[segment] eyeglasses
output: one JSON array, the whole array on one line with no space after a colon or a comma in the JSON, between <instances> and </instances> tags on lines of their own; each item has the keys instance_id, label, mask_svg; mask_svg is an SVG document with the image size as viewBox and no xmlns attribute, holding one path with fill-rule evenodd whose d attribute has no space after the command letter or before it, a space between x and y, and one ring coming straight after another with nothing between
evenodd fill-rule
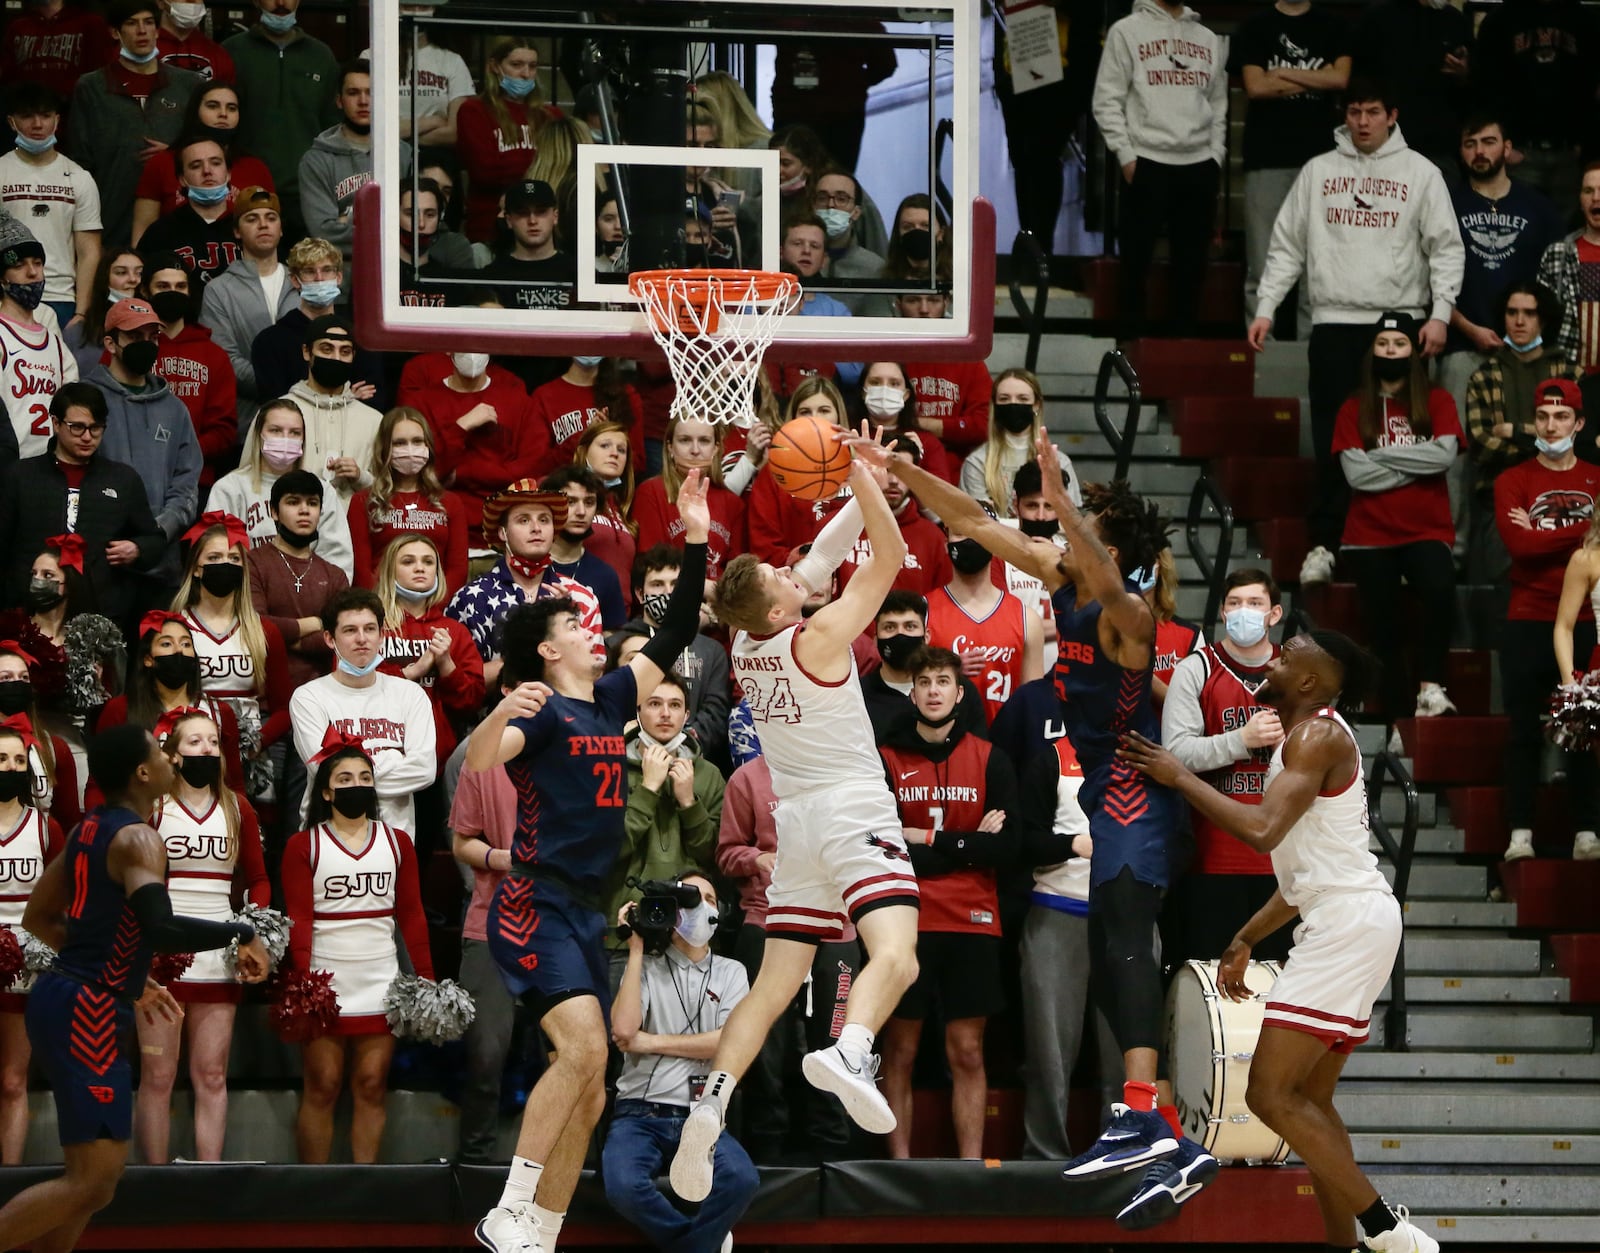
<instances>
[{"instance_id":1,"label":"eyeglasses","mask_svg":"<svg viewBox=\"0 0 1600 1253\"><path fill-rule=\"evenodd\" d=\"M819 191L814 194L813 205L818 208L834 207L844 209L852 208L856 203L854 193L847 191L838 191L830 193L825 191Z\"/></svg>"},{"instance_id":2,"label":"eyeglasses","mask_svg":"<svg viewBox=\"0 0 1600 1253\"><path fill-rule=\"evenodd\" d=\"M92 424L77 422L60 422L63 429L74 437L81 438L86 435L91 435L97 438L102 437L107 429L105 423Z\"/></svg>"}]
</instances>

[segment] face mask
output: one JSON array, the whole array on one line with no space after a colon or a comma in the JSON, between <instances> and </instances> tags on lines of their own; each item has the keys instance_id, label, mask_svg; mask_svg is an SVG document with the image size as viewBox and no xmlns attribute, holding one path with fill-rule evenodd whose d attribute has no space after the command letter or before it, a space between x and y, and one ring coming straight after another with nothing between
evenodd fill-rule
<instances>
[{"instance_id":1,"label":"face mask","mask_svg":"<svg viewBox=\"0 0 1600 1253\"><path fill-rule=\"evenodd\" d=\"M33 689L30 679L0 681L0 713L8 717L26 711L31 708L33 701Z\"/></svg>"},{"instance_id":2,"label":"face mask","mask_svg":"<svg viewBox=\"0 0 1600 1253\"><path fill-rule=\"evenodd\" d=\"M456 372L465 378L478 378L485 374L491 357L486 353L459 353L452 355L452 362Z\"/></svg>"},{"instance_id":3,"label":"face mask","mask_svg":"<svg viewBox=\"0 0 1600 1253\"><path fill-rule=\"evenodd\" d=\"M148 64L156 59L159 53L158 47L154 46L145 54L135 54L124 46L121 51L121 57L128 62L139 65Z\"/></svg>"},{"instance_id":4,"label":"face mask","mask_svg":"<svg viewBox=\"0 0 1600 1253\"><path fill-rule=\"evenodd\" d=\"M311 359L309 376L318 386L330 391L341 391L348 382L352 371L352 363L341 361L335 358L318 356Z\"/></svg>"},{"instance_id":5,"label":"face mask","mask_svg":"<svg viewBox=\"0 0 1600 1253\"><path fill-rule=\"evenodd\" d=\"M804 189L807 180L803 173L779 184L779 190L781 195L792 195Z\"/></svg>"},{"instance_id":6,"label":"face mask","mask_svg":"<svg viewBox=\"0 0 1600 1253\"><path fill-rule=\"evenodd\" d=\"M213 205L224 202L228 198L230 191L230 185L226 184L211 186L201 186L185 185L183 189L187 198L191 203L201 205Z\"/></svg>"},{"instance_id":7,"label":"face mask","mask_svg":"<svg viewBox=\"0 0 1600 1253\"><path fill-rule=\"evenodd\" d=\"M31 611L40 612L51 610L64 601L65 597L64 584L48 579L30 579L28 593L28 604Z\"/></svg>"},{"instance_id":8,"label":"face mask","mask_svg":"<svg viewBox=\"0 0 1600 1253\"><path fill-rule=\"evenodd\" d=\"M916 228L902 233L899 238L901 248L905 256L912 260L922 262L929 260L932 254L932 234L928 229Z\"/></svg>"},{"instance_id":9,"label":"face mask","mask_svg":"<svg viewBox=\"0 0 1600 1253\"><path fill-rule=\"evenodd\" d=\"M429 462L429 455L427 451L417 452L397 452L391 454L390 463L393 470L398 474L404 476L414 476L420 474Z\"/></svg>"},{"instance_id":10,"label":"face mask","mask_svg":"<svg viewBox=\"0 0 1600 1253\"><path fill-rule=\"evenodd\" d=\"M551 562L548 553L542 556L525 558L507 551L505 558L508 567L514 575L527 579L540 578Z\"/></svg>"},{"instance_id":11,"label":"face mask","mask_svg":"<svg viewBox=\"0 0 1600 1253\"><path fill-rule=\"evenodd\" d=\"M334 810L342 816L349 819L358 819L371 813L376 803L376 790L374 785L354 785L334 789L331 803Z\"/></svg>"},{"instance_id":12,"label":"face mask","mask_svg":"<svg viewBox=\"0 0 1600 1253\"><path fill-rule=\"evenodd\" d=\"M603 359L601 356L583 356L572 358L574 363L585 368L597 368Z\"/></svg>"},{"instance_id":13,"label":"face mask","mask_svg":"<svg viewBox=\"0 0 1600 1253\"><path fill-rule=\"evenodd\" d=\"M1537 437L1534 444L1540 453L1553 457L1563 457L1572 450L1575 441L1571 435L1560 440L1552 442Z\"/></svg>"},{"instance_id":14,"label":"face mask","mask_svg":"<svg viewBox=\"0 0 1600 1253\"><path fill-rule=\"evenodd\" d=\"M705 901L691 909L680 909L675 930L688 946L696 948L706 946L716 928L717 920L710 907Z\"/></svg>"},{"instance_id":15,"label":"face mask","mask_svg":"<svg viewBox=\"0 0 1600 1253\"><path fill-rule=\"evenodd\" d=\"M368 676L378 669L384 659L380 650L366 666L359 667L340 657L337 663L339 671L351 677L359 678Z\"/></svg>"},{"instance_id":16,"label":"face mask","mask_svg":"<svg viewBox=\"0 0 1600 1253\"><path fill-rule=\"evenodd\" d=\"M1021 519L1018 523L1019 530L1025 535L1034 538L1053 539L1059 530L1059 522L1054 519Z\"/></svg>"},{"instance_id":17,"label":"face mask","mask_svg":"<svg viewBox=\"0 0 1600 1253\"><path fill-rule=\"evenodd\" d=\"M875 416L898 417L904 407L907 395L904 389L887 385L873 385L863 389L863 399L867 411Z\"/></svg>"},{"instance_id":18,"label":"face mask","mask_svg":"<svg viewBox=\"0 0 1600 1253\"><path fill-rule=\"evenodd\" d=\"M188 32L198 27L204 20L206 13L206 6L201 3L174 3L169 6L168 16L174 28L180 32Z\"/></svg>"},{"instance_id":19,"label":"face mask","mask_svg":"<svg viewBox=\"0 0 1600 1253\"><path fill-rule=\"evenodd\" d=\"M21 802L31 794L31 773L27 770L0 770L0 801L9 802Z\"/></svg>"},{"instance_id":20,"label":"face mask","mask_svg":"<svg viewBox=\"0 0 1600 1253\"><path fill-rule=\"evenodd\" d=\"M281 473L298 463L303 453L303 441L294 438L268 436L262 438L262 459L273 469Z\"/></svg>"},{"instance_id":21,"label":"face mask","mask_svg":"<svg viewBox=\"0 0 1600 1253\"><path fill-rule=\"evenodd\" d=\"M278 536L281 541L289 546L298 550L304 550L309 548L317 538L315 528L311 533L302 535L289 529L280 521L275 521L274 525Z\"/></svg>"},{"instance_id":22,"label":"face mask","mask_svg":"<svg viewBox=\"0 0 1600 1253\"><path fill-rule=\"evenodd\" d=\"M1020 403L999 403L994 406L995 421L1006 432L1016 434L1029 430L1035 418L1034 405Z\"/></svg>"},{"instance_id":23,"label":"face mask","mask_svg":"<svg viewBox=\"0 0 1600 1253\"><path fill-rule=\"evenodd\" d=\"M536 90L537 82L536 78L517 78L502 74L500 78L500 86L503 93L514 100L524 100Z\"/></svg>"},{"instance_id":24,"label":"face mask","mask_svg":"<svg viewBox=\"0 0 1600 1253\"><path fill-rule=\"evenodd\" d=\"M949 542L947 548L954 568L959 572L965 574L975 574L987 568L991 559L991 553L976 541L969 538Z\"/></svg>"},{"instance_id":25,"label":"face mask","mask_svg":"<svg viewBox=\"0 0 1600 1253\"><path fill-rule=\"evenodd\" d=\"M187 294L172 289L156 293L148 299L153 310L163 323L172 323L186 318L190 307L190 300Z\"/></svg>"},{"instance_id":26,"label":"face mask","mask_svg":"<svg viewBox=\"0 0 1600 1253\"><path fill-rule=\"evenodd\" d=\"M151 658L153 674L158 684L170 691L192 691L198 689L200 677L200 663L197 657L175 653L155 656Z\"/></svg>"},{"instance_id":27,"label":"face mask","mask_svg":"<svg viewBox=\"0 0 1600 1253\"><path fill-rule=\"evenodd\" d=\"M42 280L23 284L15 283L5 283L5 292L13 300L24 308L31 311L41 303L46 283Z\"/></svg>"},{"instance_id":28,"label":"face mask","mask_svg":"<svg viewBox=\"0 0 1600 1253\"><path fill-rule=\"evenodd\" d=\"M1503 343L1516 353L1525 354L1542 347L1542 333L1525 345L1519 345L1513 342L1509 336L1503 336Z\"/></svg>"},{"instance_id":29,"label":"face mask","mask_svg":"<svg viewBox=\"0 0 1600 1253\"><path fill-rule=\"evenodd\" d=\"M439 590L439 582L437 574L434 581L430 587L420 590L406 588L396 584L395 589L396 594L402 599L413 603L425 601L433 596Z\"/></svg>"},{"instance_id":30,"label":"face mask","mask_svg":"<svg viewBox=\"0 0 1600 1253\"><path fill-rule=\"evenodd\" d=\"M110 304L115 304L130 297L131 293L122 292L112 289L108 289L107 297Z\"/></svg>"},{"instance_id":31,"label":"face mask","mask_svg":"<svg viewBox=\"0 0 1600 1253\"><path fill-rule=\"evenodd\" d=\"M415 260L425 256L428 252L435 238L435 232L417 233L413 231L402 229L399 233L401 246L408 255Z\"/></svg>"},{"instance_id":32,"label":"face mask","mask_svg":"<svg viewBox=\"0 0 1600 1253\"><path fill-rule=\"evenodd\" d=\"M220 756L204 755L180 755L178 769L183 778L190 786L198 788L213 788L221 776L221 760Z\"/></svg>"},{"instance_id":33,"label":"face mask","mask_svg":"<svg viewBox=\"0 0 1600 1253\"><path fill-rule=\"evenodd\" d=\"M850 215L847 211L834 208L824 208L816 211L817 217L823 222L828 239L837 239L843 237L849 230L852 225Z\"/></svg>"},{"instance_id":34,"label":"face mask","mask_svg":"<svg viewBox=\"0 0 1600 1253\"><path fill-rule=\"evenodd\" d=\"M1240 608L1224 614L1224 625L1229 639L1241 647L1252 647L1260 643L1266 636L1266 614L1255 608Z\"/></svg>"},{"instance_id":35,"label":"face mask","mask_svg":"<svg viewBox=\"0 0 1600 1253\"><path fill-rule=\"evenodd\" d=\"M1373 361L1373 373L1378 380L1386 382L1396 382L1408 377L1411 370L1411 357L1378 357L1374 356Z\"/></svg>"},{"instance_id":36,"label":"face mask","mask_svg":"<svg viewBox=\"0 0 1600 1253\"><path fill-rule=\"evenodd\" d=\"M670 599L670 593L657 593L641 596L639 603L642 611L647 620L659 625L664 619L668 603Z\"/></svg>"},{"instance_id":37,"label":"face mask","mask_svg":"<svg viewBox=\"0 0 1600 1253\"><path fill-rule=\"evenodd\" d=\"M293 30L297 23L297 17L295 13L280 14L263 12L260 17L260 23L265 29L274 34L285 34Z\"/></svg>"},{"instance_id":38,"label":"face mask","mask_svg":"<svg viewBox=\"0 0 1600 1253\"><path fill-rule=\"evenodd\" d=\"M57 145L57 137L54 133L42 139L36 140L19 134L15 135L15 146L25 152L35 155L39 155L49 151Z\"/></svg>"},{"instance_id":39,"label":"face mask","mask_svg":"<svg viewBox=\"0 0 1600 1253\"><path fill-rule=\"evenodd\" d=\"M1142 594L1150 591L1156 586L1160 578L1159 562L1149 567L1137 569L1128 577L1134 581L1138 591Z\"/></svg>"},{"instance_id":40,"label":"face mask","mask_svg":"<svg viewBox=\"0 0 1600 1253\"><path fill-rule=\"evenodd\" d=\"M154 366L159 354L159 347L156 342L148 340L137 340L121 346L120 353L122 364L129 373L136 376L146 376Z\"/></svg>"},{"instance_id":41,"label":"face mask","mask_svg":"<svg viewBox=\"0 0 1600 1253\"><path fill-rule=\"evenodd\" d=\"M341 289L339 282L332 280L321 280L302 284L300 289L302 300L306 303L316 307L330 307L340 299Z\"/></svg>"},{"instance_id":42,"label":"face mask","mask_svg":"<svg viewBox=\"0 0 1600 1253\"><path fill-rule=\"evenodd\" d=\"M959 713L959 702L952 705L948 711L942 716L937 718L932 717L919 711L917 717L921 724L935 729L942 728L953 722Z\"/></svg>"},{"instance_id":43,"label":"face mask","mask_svg":"<svg viewBox=\"0 0 1600 1253\"><path fill-rule=\"evenodd\" d=\"M897 672L904 672L912 655L925 644L925 637L920 635L909 635L904 633L893 636L877 639L877 649L884 665Z\"/></svg>"},{"instance_id":44,"label":"face mask","mask_svg":"<svg viewBox=\"0 0 1600 1253\"><path fill-rule=\"evenodd\" d=\"M225 598L238 592L243 585L244 577L244 567L223 560L200 567L199 576L201 584L205 591L218 598Z\"/></svg>"}]
</instances>

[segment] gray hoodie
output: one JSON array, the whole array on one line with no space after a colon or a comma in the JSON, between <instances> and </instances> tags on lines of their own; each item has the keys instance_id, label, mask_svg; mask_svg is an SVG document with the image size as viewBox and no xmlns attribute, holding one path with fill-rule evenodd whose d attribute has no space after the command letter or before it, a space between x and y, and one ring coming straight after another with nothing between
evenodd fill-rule
<instances>
[{"instance_id":1,"label":"gray hoodie","mask_svg":"<svg viewBox=\"0 0 1600 1253\"><path fill-rule=\"evenodd\" d=\"M1122 167L1141 157L1172 165L1190 165L1213 159L1220 167L1225 160L1228 104L1227 40L1203 25L1198 14L1185 6L1176 17L1153 0L1135 0L1131 14L1114 23L1107 33L1092 97L1092 111L1108 148Z\"/></svg>"},{"instance_id":2,"label":"gray hoodie","mask_svg":"<svg viewBox=\"0 0 1600 1253\"><path fill-rule=\"evenodd\" d=\"M325 239L341 249L348 263L351 259L353 232L351 217L355 195L358 188L373 180L373 158L370 146L357 146L344 132L342 125L335 125L320 133L299 163L299 184L302 212L310 235ZM408 174L411 164L411 147L401 140L401 174Z\"/></svg>"},{"instance_id":3,"label":"gray hoodie","mask_svg":"<svg viewBox=\"0 0 1600 1253\"><path fill-rule=\"evenodd\" d=\"M241 430L257 410L259 399L250 349L257 335L298 305L299 293L285 273L276 310L268 307L264 290L253 261L241 258L206 284L203 290L201 323L212 331L213 341L227 353L234 369L238 385Z\"/></svg>"}]
</instances>

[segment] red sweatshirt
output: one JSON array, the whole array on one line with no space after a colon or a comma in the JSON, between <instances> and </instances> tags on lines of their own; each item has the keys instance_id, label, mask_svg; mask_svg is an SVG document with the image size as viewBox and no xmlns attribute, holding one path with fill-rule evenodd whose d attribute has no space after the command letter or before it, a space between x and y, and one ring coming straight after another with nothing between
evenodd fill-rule
<instances>
[{"instance_id":1,"label":"red sweatshirt","mask_svg":"<svg viewBox=\"0 0 1600 1253\"><path fill-rule=\"evenodd\" d=\"M1600 496L1600 468L1580 460L1565 472L1549 469L1535 457L1502 472L1494 482L1494 517L1501 537L1511 557L1508 619L1555 623L1568 559L1581 544ZM1532 529L1513 523L1508 516L1513 509L1525 510ZM1592 609L1586 598L1579 620L1592 618Z\"/></svg>"},{"instance_id":2,"label":"red sweatshirt","mask_svg":"<svg viewBox=\"0 0 1600 1253\"><path fill-rule=\"evenodd\" d=\"M0 43L0 78L9 85L21 82L39 83L52 89L61 99L64 109L70 105L76 81L86 73L103 67L118 47L103 16L69 5L50 17L40 15L34 5L28 5L7 21ZM173 163L168 152L168 167Z\"/></svg>"},{"instance_id":3,"label":"red sweatshirt","mask_svg":"<svg viewBox=\"0 0 1600 1253\"><path fill-rule=\"evenodd\" d=\"M632 568L638 549L637 542L625 519L609 506L607 510L596 515L591 534L585 542L586 551L603 561L617 574L626 612L632 614Z\"/></svg>"},{"instance_id":4,"label":"red sweatshirt","mask_svg":"<svg viewBox=\"0 0 1600 1253\"><path fill-rule=\"evenodd\" d=\"M353 494L347 511L354 561L354 586L375 587L377 565L394 536L410 531L428 535L440 550L445 585L452 593L467 582L469 537L473 527L473 506L457 492L446 491L439 506L419 492L393 492L382 522L374 528L369 515L370 489L362 489ZM481 505L476 516L481 525Z\"/></svg>"},{"instance_id":5,"label":"red sweatshirt","mask_svg":"<svg viewBox=\"0 0 1600 1253\"><path fill-rule=\"evenodd\" d=\"M763 465L749 488L747 514L750 550L762 561L778 566L787 565L789 552L795 547L813 540L830 506L830 502L814 503L797 499L776 485L768 466Z\"/></svg>"},{"instance_id":6,"label":"red sweatshirt","mask_svg":"<svg viewBox=\"0 0 1600 1253\"><path fill-rule=\"evenodd\" d=\"M475 393L458 393L445 386L442 379L418 391L414 405L427 417L436 437L436 470L444 482L464 498L473 545L481 545L482 504L491 495L519 479L536 477L547 458L548 447L543 425L532 420L528 396L517 377L491 366L489 386ZM496 409L496 420L466 431L456 421L481 403Z\"/></svg>"},{"instance_id":7,"label":"red sweatshirt","mask_svg":"<svg viewBox=\"0 0 1600 1253\"><path fill-rule=\"evenodd\" d=\"M585 429L595 422L614 418L629 425L636 434L630 437L635 465L643 465L643 443L639 419L640 401L632 386L625 388L631 412L612 416L606 408L596 408L594 387L578 385L559 377L539 386L530 397L530 411L548 446L538 477L572 461L576 446Z\"/></svg>"},{"instance_id":8,"label":"red sweatshirt","mask_svg":"<svg viewBox=\"0 0 1600 1253\"><path fill-rule=\"evenodd\" d=\"M464 216L464 232L472 242L492 242L499 198L510 186L522 180L537 153L537 134L545 119L557 113L536 104L531 114L527 104L508 99L504 103L519 138L508 144L491 109L481 97L464 99L457 115L457 151L469 180Z\"/></svg>"},{"instance_id":9,"label":"red sweatshirt","mask_svg":"<svg viewBox=\"0 0 1600 1253\"><path fill-rule=\"evenodd\" d=\"M893 588L909 591L927 597L933 590L948 584L953 576L953 568L948 554L947 537L940 527L922 514L915 500L909 497L896 516L908 550L901 569L894 581ZM842 592L858 567L871 557L871 543L864 532L837 573L837 589ZM830 510L827 516L831 517L836 510Z\"/></svg>"},{"instance_id":10,"label":"red sweatshirt","mask_svg":"<svg viewBox=\"0 0 1600 1253\"><path fill-rule=\"evenodd\" d=\"M707 495L712 520L707 553L707 579L716 580L727 562L746 550L745 507L740 497L719 484L712 484ZM658 476L640 485L634 500L633 517L637 527L637 545L640 552L661 543L667 543L680 548L684 545L684 527L676 505L667 500L662 479Z\"/></svg>"},{"instance_id":11,"label":"red sweatshirt","mask_svg":"<svg viewBox=\"0 0 1600 1253\"><path fill-rule=\"evenodd\" d=\"M441 767L456 747L457 739L450 715L465 725L483 704L485 692L483 662L470 632L460 623L446 616L441 608L436 606L421 617L406 616L398 632L384 630L384 660L380 668L382 672L403 678L403 669L426 652L436 630L445 629L451 637L449 654L456 666L448 678L440 678L434 668L417 680L428 696L434 715L438 761Z\"/></svg>"},{"instance_id":12,"label":"red sweatshirt","mask_svg":"<svg viewBox=\"0 0 1600 1253\"><path fill-rule=\"evenodd\" d=\"M187 321L176 338L169 338L163 329L159 339L160 350L155 370L189 411L204 461L200 482L206 487L236 462L235 452L238 426L236 374L227 353L213 342L209 328Z\"/></svg>"},{"instance_id":13,"label":"red sweatshirt","mask_svg":"<svg viewBox=\"0 0 1600 1253\"><path fill-rule=\"evenodd\" d=\"M957 461L987 438L992 380L983 362L955 362L951 363L913 363L909 366L919 422L932 418L944 422L942 441Z\"/></svg>"},{"instance_id":14,"label":"red sweatshirt","mask_svg":"<svg viewBox=\"0 0 1600 1253\"><path fill-rule=\"evenodd\" d=\"M1455 533L1445 473L1441 471L1396 487L1374 492L1352 489L1341 542L1348 547L1390 547L1430 540L1453 546ZM1377 438L1377 448L1421 443L1407 416L1404 396L1384 400L1384 420ZM1434 386L1427 397L1432 440L1454 435L1459 449L1465 442L1451 393ZM1342 405L1337 416L1330 452L1336 457L1345 450L1362 450L1358 401L1352 397Z\"/></svg>"}]
</instances>

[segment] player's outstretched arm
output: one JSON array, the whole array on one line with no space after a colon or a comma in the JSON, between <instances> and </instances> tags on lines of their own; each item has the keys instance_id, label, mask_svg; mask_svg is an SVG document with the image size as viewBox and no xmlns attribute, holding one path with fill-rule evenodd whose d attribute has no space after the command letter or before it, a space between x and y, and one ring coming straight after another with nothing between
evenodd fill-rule
<instances>
[{"instance_id":1,"label":"player's outstretched arm","mask_svg":"<svg viewBox=\"0 0 1600 1253\"><path fill-rule=\"evenodd\" d=\"M710 531L709 482L696 470L690 470L680 490L676 503L685 526L685 545L678 577L657 630L645 646L627 665L634 675L637 692L642 696L654 690L665 673L673 667L678 658L693 642L699 628L699 615L704 593L707 564L707 543Z\"/></svg>"},{"instance_id":2,"label":"player's outstretched arm","mask_svg":"<svg viewBox=\"0 0 1600 1253\"><path fill-rule=\"evenodd\" d=\"M1266 853L1275 848L1307 811L1320 792L1344 788L1361 766L1352 739L1328 719L1308 719L1291 731L1283 750L1284 768L1272 782L1259 805L1247 805L1225 797L1180 764L1170 752L1135 732L1124 737L1116 755L1159 783L1174 788L1202 814L1255 851Z\"/></svg>"},{"instance_id":3,"label":"player's outstretched arm","mask_svg":"<svg viewBox=\"0 0 1600 1253\"><path fill-rule=\"evenodd\" d=\"M465 765L476 771L487 771L516 757L522 752L526 741L524 731L508 725L515 718L532 718L542 710L551 693L551 688L540 682L523 683L507 694L474 730L469 737Z\"/></svg>"},{"instance_id":4,"label":"player's outstretched arm","mask_svg":"<svg viewBox=\"0 0 1600 1253\"><path fill-rule=\"evenodd\" d=\"M108 875L122 886L125 895L143 931L157 952L196 952L225 947L237 938L242 950L256 938L254 929L245 923L223 922L174 914L166 884L167 863L164 844L154 829L144 824L134 824L119 830L108 848L106 866ZM261 955L264 976L265 951Z\"/></svg>"},{"instance_id":5,"label":"player's outstretched arm","mask_svg":"<svg viewBox=\"0 0 1600 1253\"><path fill-rule=\"evenodd\" d=\"M858 456L851 465L850 484L860 506L872 555L858 567L838 599L818 610L796 641L796 655L803 663L819 671L827 665L821 655L848 650L852 641L872 624L902 567L908 550L897 521L885 498L879 478L885 470Z\"/></svg>"}]
</instances>

